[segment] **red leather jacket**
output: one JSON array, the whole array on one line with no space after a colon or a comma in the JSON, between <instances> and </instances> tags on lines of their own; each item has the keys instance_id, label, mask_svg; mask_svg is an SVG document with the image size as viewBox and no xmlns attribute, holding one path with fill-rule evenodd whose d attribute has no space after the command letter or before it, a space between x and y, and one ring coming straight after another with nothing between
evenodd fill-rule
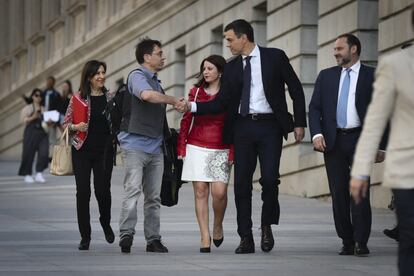
<instances>
[{"instance_id":1,"label":"red leather jacket","mask_svg":"<svg viewBox=\"0 0 414 276\"><path fill-rule=\"evenodd\" d=\"M186 156L186 144L188 144L211 149L230 149L229 156L229 161L233 161L234 156L233 145L226 145L222 143L222 132L226 113L215 114L199 115L194 116L191 112L186 112L183 116L180 126L180 131L177 143L177 156ZM203 87L199 87L199 91L195 102L205 102L213 100L218 95L210 95L206 93ZM195 96L198 88L194 86L189 93L189 101L194 101ZM194 117L194 121L191 128L191 123Z\"/></svg>"}]
</instances>

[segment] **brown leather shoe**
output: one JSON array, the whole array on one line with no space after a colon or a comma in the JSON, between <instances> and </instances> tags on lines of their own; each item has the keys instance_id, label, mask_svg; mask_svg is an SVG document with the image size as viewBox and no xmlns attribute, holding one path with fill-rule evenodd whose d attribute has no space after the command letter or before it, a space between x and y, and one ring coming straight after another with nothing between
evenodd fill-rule
<instances>
[{"instance_id":1,"label":"brown leather shoe","mask_svg":"<svg viewBox=\"0 0 414 276\"><path fill-rule=\"evenodd\" d=\"M255 253L255 246L254 241L252 236L248 237L246 237L242 238L238 247L236 248L235 253L238 254L242 254Z\"/></svg>"},{"instance_id":2,"label":"brown leather shoe","mask_svg":"<svg viewBox=\"0 0 414 276\"><path fill-rule=\"evenodd\" d=\"M273 249L274 245L274 240L271 227L270 225L262 225L261 228L262 233L261 234L261 248L263 252L269 252Z\"/></svg>"}]
</instances>

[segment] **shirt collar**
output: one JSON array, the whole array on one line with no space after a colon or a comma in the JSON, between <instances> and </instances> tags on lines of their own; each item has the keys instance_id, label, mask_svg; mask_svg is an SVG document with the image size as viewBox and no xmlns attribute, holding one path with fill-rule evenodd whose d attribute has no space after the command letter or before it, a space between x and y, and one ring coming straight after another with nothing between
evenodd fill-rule
<instances>
[{"instance_id":1,"label":"shirt collar","mask_svg":"<svg viewBox=\"0 0 414 276\"><path fill-rule=\"evenodd\" d=\"M159 80L158 79L156 71L155 73L150 70L147 68L143 66L140 67L142 68L140 68L148 78L153 79Z\"/></svg>"},{"instance_id":2,"label":"shirt collar","mask_svg":"<svg viewBox=\"0 0 414 276\"><path fill-rule=\"evenodd\" d=\"M350 69L352 70L350 71L357 73L358 75L361 65L361 63L359 59L354 65L349 68ZM342 67L342 74L345 70L346 71L347 68Z\"/></svg>"},{"instance_id":3,"label":"shirt collar","mask_svg":"<svg viewBox=\"0 0 414 276\"><path fill-rule=\"evenodd\" d=\"M252 51L248 56L255 57L259 56L260 54L259 48L257 44L255 44L255 46ZM243 60L247 57L246 55L242 55Z\"/></svg>"}]
</instances>

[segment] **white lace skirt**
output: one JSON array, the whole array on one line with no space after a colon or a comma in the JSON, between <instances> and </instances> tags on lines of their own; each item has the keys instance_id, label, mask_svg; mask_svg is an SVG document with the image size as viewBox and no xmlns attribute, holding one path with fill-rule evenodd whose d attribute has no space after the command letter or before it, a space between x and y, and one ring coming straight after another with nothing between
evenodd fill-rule
<instances>
[{"instance_id":1,"label":"white lace skirt","mask_svg":"<svg viewBox=\"0 0 414 276\"><path fill-rule=\"evenodd\" d=\"M182 179L184 181L191 181L214 182L220 181L221 182L228 183L230 174L231 167L228 162L229 149L210 149L187 144L186 149L186 156L183 164Z\"/></svg>"}]
</instances>

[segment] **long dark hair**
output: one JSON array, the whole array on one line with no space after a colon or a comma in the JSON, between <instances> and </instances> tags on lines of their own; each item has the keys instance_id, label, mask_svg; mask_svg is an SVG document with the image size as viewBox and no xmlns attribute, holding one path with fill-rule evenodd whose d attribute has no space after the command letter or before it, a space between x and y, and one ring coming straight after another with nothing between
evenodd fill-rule
<instances>
[{"instance_id":1,"label":"long dark hair","mask_svg":"<svg viewBox=\"0 0 414 276\"><path fill-rule=\"evenodd\" d=\"M200 71L198 75L195 77L199 80L195 84L196 87L199 87L203 85L204 87L208 87L208 83L205 82L203 74L204 68L204 62L207 61L215 65L220 75L221 74L223 73L226 62L226 61L222 56L218 55L212 55L202 60L202 61L200 65Z\"/></svg>"},{"instance_id":2,"label":"long dark hair","mask_svg":"<svg viewBox=\"0 0 414 276\"><path fill-rule=\"evenodd\" d=\"M105 62L100 61L96 60L90 60L84 65L81 76L79 92L80 91L81 98L86 99L91 93L91 87L90 80L98 71L100 66L103 66L106 73L106 71L107 67ZM103 90L104 94L106 92L106 88L104 87L103 86Z\"/></svg>"},{"instance_id":3,"label":"long dark hair","mask_svg":"<svg viewBox=\"0 0 414 276\"><path fill-rule=\"evenodd\" d=\"M34 88L32 91L30 96L24 96L24 95L22 96L24 100L27 104L29 104L33 103L33 95L38 92L41 96L42 92L43 91L39 89L39 88Z\"/></svg>"}]
</instances>

